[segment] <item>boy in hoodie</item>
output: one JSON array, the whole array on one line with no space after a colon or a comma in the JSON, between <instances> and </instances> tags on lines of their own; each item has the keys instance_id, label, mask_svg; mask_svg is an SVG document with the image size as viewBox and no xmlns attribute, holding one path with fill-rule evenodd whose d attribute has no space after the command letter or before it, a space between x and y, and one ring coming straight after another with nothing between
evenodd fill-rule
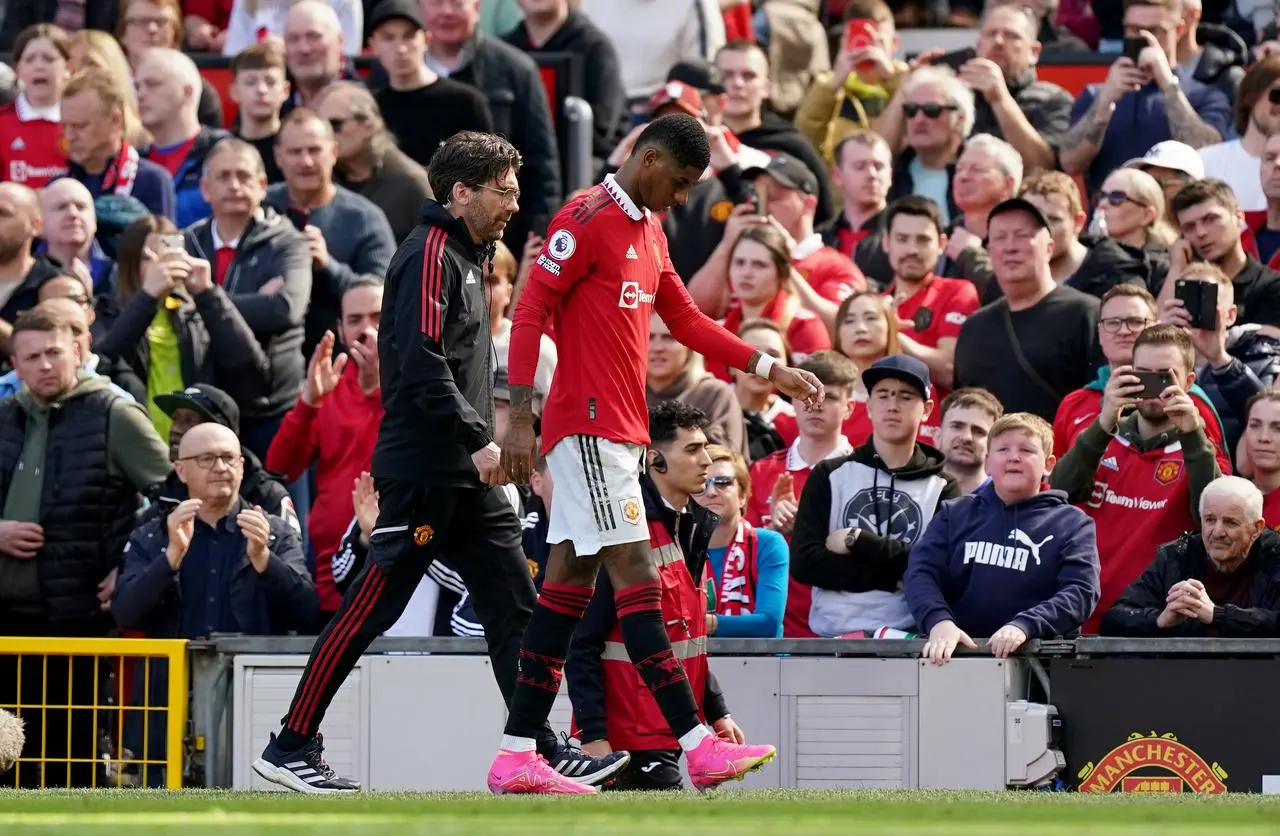
<instances>
[{"instance_id":1,"label":"boy in hoodie","mask_svg":"<svg viewBox=\"0 0 1280 836\"><path fill-rule=\"evenodd\" d=\"M974 649L978 646L971 636L986 637L994 656L1005 658L1029 639L1062 636L1078 630L1099 599L1099 561L1093 521L1080 509L1069 505L1065 492L1043 489L1043 477L1054 465L1052 428L1043 419L1028 413L1016 413L1002 417L992 426L987 464L991 480L977 491L941 508L911 552L906 573L907 601L918 624L928 635L922 655L936 664L946 664L958 644Z\"/></svg>"},{"instance_id":2,"label":"boy in hoodie","mask_svg":"<svg viewBox=\"0 0 1280 836\"><path fill-rule=\"evenodd\" d=\"M792 577L798 582L813 585L810 626L819 636L838 636L861 630L872 632L883 626L909 630L916 622L901 588L910 546L919 538L944 501L961 495L954 481L943 473L944 456L934 447L915 441L920 426L933 408L927 365L906 355L892 355L876 362L862 374L873 428L871 440L847 455L817 463L802 492L792 535Z\"/></svg>"},{"instance_id":3,"label":"boy in hoodie","mask_svg":"<svg viewBox=\"0 0 1280 836\"><path fill-rule=\"evenodd\" d=\"M1105 293L1102 299L1097 327L1100 347L1108 363L1099 369L1096 378L1085 386L1070 393L1061 402L1053 422L1054 441L1053 454L1062 456L1099 413L1105 388L1114 368L1132 363L1134 343L1142 330L1158 321L1156 301L1147 290L1135 285L1121 283ZM1194 383L1189 390L1204 423L1206 434L1218 450L1225 450L1222 423L1207 393Z\"/></svg>"}]
</instances>

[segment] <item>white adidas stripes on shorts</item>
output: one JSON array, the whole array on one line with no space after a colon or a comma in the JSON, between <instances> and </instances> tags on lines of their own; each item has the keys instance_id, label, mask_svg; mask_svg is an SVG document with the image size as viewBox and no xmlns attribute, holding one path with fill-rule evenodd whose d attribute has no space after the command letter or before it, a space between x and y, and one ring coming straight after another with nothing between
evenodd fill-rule
<instances>
[{"instance_id":1,"label":"white adidas stripes on shorts","mask_svg":"<svg viewBox=\"0 0 1280 836\"><path fill-rule=\"evenodd\" d=\"M560 440L547 454L546 459L553 485L553 495L547 538L549 544L571 541L577 556L596 555L603 547L650 540L640 481L646 447L639 445L624 444L593 436L573 435Z\"/></svg>"}]
</instances>

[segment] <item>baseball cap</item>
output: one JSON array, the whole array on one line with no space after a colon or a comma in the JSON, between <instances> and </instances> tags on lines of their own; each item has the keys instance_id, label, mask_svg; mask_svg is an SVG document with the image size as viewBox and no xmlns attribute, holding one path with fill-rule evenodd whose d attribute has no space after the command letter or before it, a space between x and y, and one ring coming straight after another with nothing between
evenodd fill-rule
<instances>
[{"instance_id":1,"label":"baseball cap","mask_svg":"<svg viewBox=\"0 0 1280 836\"><path fill-rule=\"evenodd\" d=\"M752 179L765 172L787 187L797 189L808 195L817 195L819 190L818 179L806 164L786 154L779 153L771 156L768 165L764 167L750 167L741 172L744 179Z\"/></svg>"},{"instance_id":2,"label":"baseball cap","mask_svg":"<svg viewBox=\"0 0 1280 836\"><path fill-rule=\"evenodd\" d=\"M1173 140L1159 142L1153 146L1141 157L1131 159L1123 164L1123 168L1154 166L1179 171L1197 180L1204 179L1205 174L1203 161L1195 149L1184 143Z\"/></svg>"},{"instance_id":3,"label":"baseball cap","mask_svg":"<svg viewBox=\"0 0 1280 836\"><path fill-rule=\"evenodd\" d=\"M684 83L676 81L667 82L649 98L648 108L651 115L664 105L673 104L684 112L696 118L701 118L703 111L702 98L697 89Z\"/></svg>"},{"instance_id":4,"label":"baseball cap","mask_svg":"<svg viewBox=\"0 0 1280 836\"><path fill-rule=\"evenodd\" d=\"M383 23L396 19L406 20L419 29L425 29L425 23L418 4L415 0L379 0L370 14L367 31L371 33Z\"/></svg>"},{"instance_id":5,"label":"baseball cap","mask_svg":"<svg viewBox=\"0 0 1280 836\"><path fill-rule=\"evenodd\" d=\"M691 86L702 93L717 94L725 93L724 79L722 71L712 63L701 59L691 59L678 62L668 71L667 82L676 81Z\"/></svg>"},{"instance_id":6,"label":"baseball cap","mask_svg":"<svg viewBox=\"0 0 1280 836\"><path fill-rule=\"evenodd\" d=\"M928 367L925 363L915 358L901 354L886 357L876 361L862 373L862 379L868 394L881 380L892 379L902 381L916 388L926 400L932 397Z\"/></svg>"},{"instance_id":7,"label":"baseball cap","mask_svg":"<svg viewBox=\"0 0 1280 836\"><path fill-rule=\"evenodd\" d=\"M1039 225L1046 229L1051 228L1048 220L1043 211L1033 203L1021 197L1016 197L1001 202L991 209L988 215L988 224L999 215L1017 211L1025 212L1033 217Z\"/></svg>"},{"instance_id":8,"label":"baseball cap","mask_svg":"<svg viewBox=\"0 0 1280 836\"><path fill-rule=\"evenodd\" d=\"M240 412L236 403L225 391L208 384L198 383L183 390L156 396L155 403L165 414L171 417L177 409L184 408L192 410L207 420L221 424L239 435Z\"/></svg>"}]
</instances>

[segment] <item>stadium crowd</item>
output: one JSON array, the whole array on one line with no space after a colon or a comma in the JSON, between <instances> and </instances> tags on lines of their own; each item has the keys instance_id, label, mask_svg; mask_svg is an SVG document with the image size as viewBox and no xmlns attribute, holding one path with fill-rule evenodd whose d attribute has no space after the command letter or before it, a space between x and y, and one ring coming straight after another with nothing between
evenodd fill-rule
<instances>
[{"instance_id":1,"label":"stadium crowd","mask_svg":"<svg viewBox=\"0 0 1280 836\"><path fill-rule=\"evenodd\" d=\"M673 264L698 307L763 353L811 372L827 387L820 409L796 408L761 378L708 362L678 342L656 314L650 328L647 393L662 461L645 503L692 520L677 605L697 615L684 638L922 636L934 662L979 639L1006 655L1030 639L1074 635L1280 636L1280 271L1280 53L1274 4L1188 0L934 0L890 5L877 0L590 0L46 0L6 6L0 43L12 55L0 125L0 435L0 636L204 637L215 633L318 634L365 560L379 503L370 468L381 415L378 338L386 268L432 194L428 167L439 143L460 131L498 132L521 152L517 214L482 275L495 354L494 438L507 431L511 319L537 259L558 256L542 239L565 194L557 126L532 54L573 52L581 60L584 97L593 107L592 168L601 178L620 167L649 119L680 112L702 121L712 158L705 175L663 219ZM484 635L449 555L433 564L393 635ZM40 694L35 660L0 656L0 705L93 699L93 660L79 657ZM502 487L519 516L534 584L547 563L547 515L555 490L542 458L526 486ZM1115 55L1104 81L1073 94L1036 76L1040 55L1088 50ZM582 624L568 667L571 682L608 680L609 613L595 613ZM976 48L900 57L898 27L931 23L977 28ZM616 734L595 684L570 693L586 737ZM230 59L229 103L201 76L191 52ZM564 357L546 332L537 363L535 413ZM48 782L89 783L85 763ZM71 749L98 745L78 726Z\"/></svg>"}]
</instances>

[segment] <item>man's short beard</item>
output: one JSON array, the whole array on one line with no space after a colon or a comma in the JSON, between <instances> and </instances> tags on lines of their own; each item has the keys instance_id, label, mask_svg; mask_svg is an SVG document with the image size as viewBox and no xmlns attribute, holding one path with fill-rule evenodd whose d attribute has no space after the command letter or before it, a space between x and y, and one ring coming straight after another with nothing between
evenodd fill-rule
<instances>
[{"instance_id":1,"label":"man's short beard","mask_svg":"<svg viewBox=\"0 0 1280 836\"><path fill-rule=\"evenodd\" d=\"M30 246L30 240L8 240L0 239L0 263L10 263L19 257L23 252L28 250Z\"/></svg>"}]
</instances>

